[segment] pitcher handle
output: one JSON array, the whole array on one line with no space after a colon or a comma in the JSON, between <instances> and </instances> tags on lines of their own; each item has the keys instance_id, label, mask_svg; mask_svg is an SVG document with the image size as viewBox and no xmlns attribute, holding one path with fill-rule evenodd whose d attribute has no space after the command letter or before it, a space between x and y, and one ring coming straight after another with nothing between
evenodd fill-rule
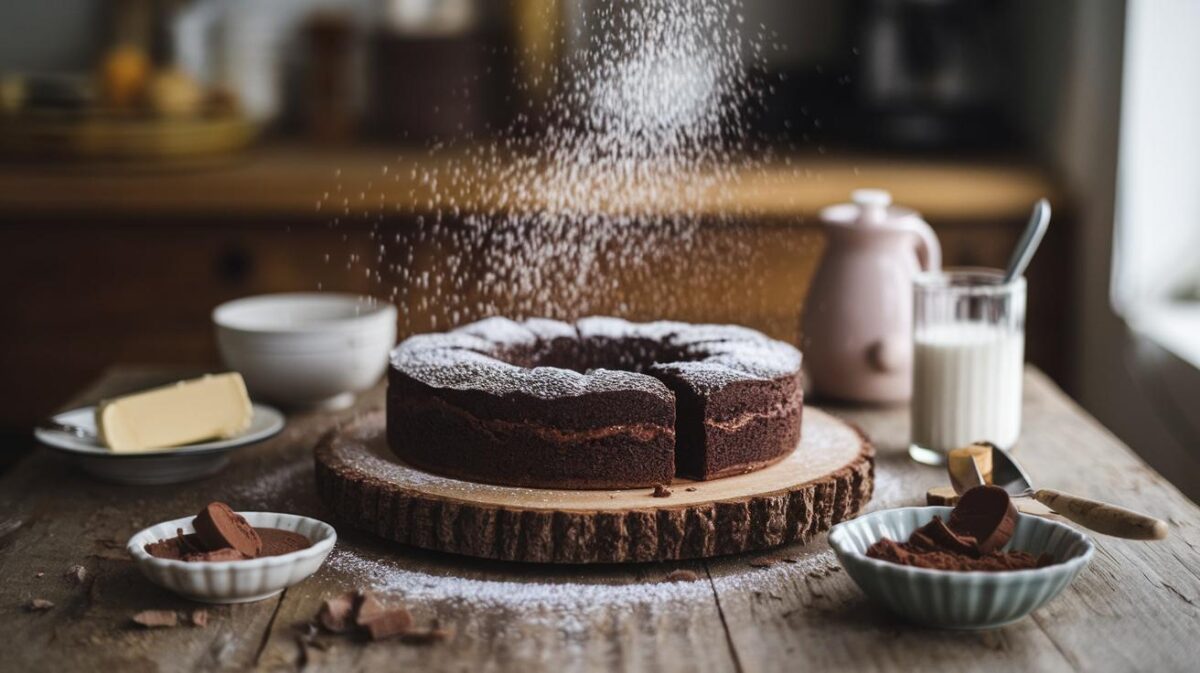
<instances>
[{"instance_id":1,"label":"pitcher handle","mask_svg":"<svg viewBox=\"0 0 1200 673\"><path fill-rule=\"evenodd\" d=\"M921 218L912 218L911 223L911 230L918 236L917 256L922 272L935 272L941 270L942 255L939 241L931 226Z\"/></svg>"}]
</instances>

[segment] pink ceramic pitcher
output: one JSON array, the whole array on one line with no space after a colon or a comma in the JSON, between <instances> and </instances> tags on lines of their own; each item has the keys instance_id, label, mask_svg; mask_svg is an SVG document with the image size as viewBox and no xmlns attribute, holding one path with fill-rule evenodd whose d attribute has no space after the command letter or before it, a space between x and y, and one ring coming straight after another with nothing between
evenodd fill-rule
<instances>
[{"instance_id":1,"label":"pink ceramic pitcher","mask_svg":"<svg viewBox=\"0 0 1200 673\"><path fill-rule=\"evenodd\" d=\"M803 319L804 361L812 391L819 395L849 401L881 403L906 401L911 395L912 345L912 281L917 272L941 269L941 248L931 228L914 210L891 205L891 195L882 189L860 189L853 192L852 203L834 205L821 210L821 220L828 244L806 301Z\"/></svg>"}]
</instances>

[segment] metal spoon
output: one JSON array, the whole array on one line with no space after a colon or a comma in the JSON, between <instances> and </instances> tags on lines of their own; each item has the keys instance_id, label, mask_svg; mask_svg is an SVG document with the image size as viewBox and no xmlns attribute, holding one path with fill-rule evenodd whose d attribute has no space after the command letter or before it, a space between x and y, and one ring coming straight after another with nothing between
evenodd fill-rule
<instances>
[{"instance_id":1,"label":"metal spoon","mask_svg":"<svg viewBox=\"0 0 1200 673\"><path fill-rule=\"evenodd\" d=\"M1030 219L1010 259L1003 281L1006 285L1022 275L1033 257L1048 227L1051 215L1051 208L1047 199L1043 198L1037 201L1031 214Z\"/></svg>"}]
</instances>

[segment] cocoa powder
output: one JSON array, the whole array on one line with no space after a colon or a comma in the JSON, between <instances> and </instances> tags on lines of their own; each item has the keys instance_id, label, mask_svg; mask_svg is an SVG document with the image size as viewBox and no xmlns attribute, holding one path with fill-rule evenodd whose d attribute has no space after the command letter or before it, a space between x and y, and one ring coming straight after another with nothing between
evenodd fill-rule
<instances>
[{"instance_id":1,"label":"cocoa powder","mask_svg":"<svg viewBox=\"0 0 1200 673\"><path fill-rule=\"evenodd\" d=\"M956 571L1005 571L1037 568L1055 563L1054 558L1044 553L1039 556L1023 551L1003 551L999 550L1011 539L1017 516L1007 493L994 486L981 486L964 493L947 522L937 517L911 534L907 542L899 542L884 537L868 548L868 557L903 565L932 569Z\"/></svg>"}]
</instances>

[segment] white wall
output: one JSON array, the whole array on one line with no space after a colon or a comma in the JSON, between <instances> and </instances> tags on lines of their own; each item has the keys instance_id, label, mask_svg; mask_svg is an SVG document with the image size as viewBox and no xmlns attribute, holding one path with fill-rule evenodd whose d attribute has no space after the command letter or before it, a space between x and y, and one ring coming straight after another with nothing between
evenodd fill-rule
<instances>
[{"instance_id":1,"label":"white wall","mask_svg":"<svg viewBox=\"0 0 1200 673\"><path fill-rule=\"evenodd\" d=\"M1114 0L1078 0L1048 3L1032 0L1022 3L1023 22L1030 27L1030 44L1023 70L1031 100L1022 109L1027 126L1045 150L1046 158L1072 196L1077 228L1074 240L1074 380L1069 387L1081 404L1193 500L1200 500L1200 456L1179 416L1178 391L1194 388L1194 373L1156 345L1136 336L1116 313L1111 298L1123 73L1126 2ZM1198 27L1191 27L1193 41Z\"/></svg>"}]
</instances>

